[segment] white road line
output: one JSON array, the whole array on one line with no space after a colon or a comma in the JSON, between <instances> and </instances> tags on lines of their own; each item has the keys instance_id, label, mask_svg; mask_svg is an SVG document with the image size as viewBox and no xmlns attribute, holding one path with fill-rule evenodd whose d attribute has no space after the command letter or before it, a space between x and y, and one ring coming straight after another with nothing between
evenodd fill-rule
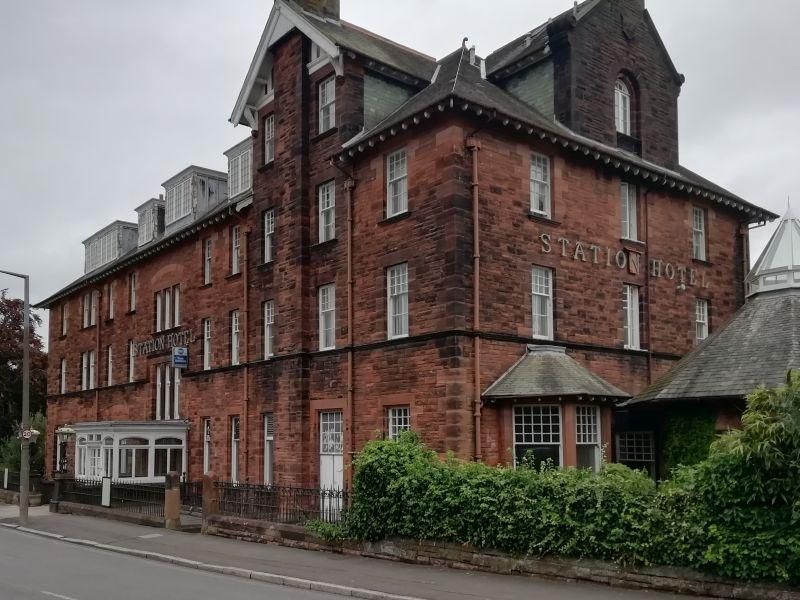
<instances>
[{"instance_id":1,"label":"white road line","mask_svg":"<svg viewBox=\"0 0 800 600\"><path fill-rule=\"evenodd\" d=\"M47 591L43 590L39 591L44 595L48 596L62 600L77 600L73 598L68 596L67 596Z\"/></svg>"},{"instance_id":2,"label":"white road line","mask_svg":"<svg viewBox=\"0 0 800 600\"><path fill-rule=\"evenodd\" d=\"M162 537L162 534L156 533L152 533L154 534L147 534L139 536L136 536L140 539L151 539L155 538Z\"/></svg>"}]
</instances>

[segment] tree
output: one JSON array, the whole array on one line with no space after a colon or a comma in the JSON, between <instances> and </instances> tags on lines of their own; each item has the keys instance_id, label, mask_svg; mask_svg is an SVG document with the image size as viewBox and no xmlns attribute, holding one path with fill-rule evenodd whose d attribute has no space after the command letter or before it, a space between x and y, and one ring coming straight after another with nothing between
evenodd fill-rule
<instances>
[{"instance_id":1,"label":"tree","mask_svg":"<svg viewBox=\"0 0 800 600\"><path fill-rule=\"evenodd\" d=\"M0 290L0 440L10 437L16 437L17 424L21 421L23 361L23 321L24 305L23 300L8 297L7 290ZM44 415L46 408L46 376L47 356L43 348L43 342L36 329L41 326L41 318L32 314L30 324L30 357L31 361L30 378L30 414L40 412Z\"/></svg>"}]
</instances>

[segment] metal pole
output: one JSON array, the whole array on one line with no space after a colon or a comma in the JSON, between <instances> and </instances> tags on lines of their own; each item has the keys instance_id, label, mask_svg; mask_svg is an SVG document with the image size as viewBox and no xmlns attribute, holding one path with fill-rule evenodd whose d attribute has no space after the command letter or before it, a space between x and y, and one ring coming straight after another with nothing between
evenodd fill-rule
<instances>
[{"instance_id":1,"label":"metal pole","mask_svg":"<svg viewBox=\"0 0 800 600\"><path fill-rule=\"evenodd\" d=\"M29 407L30 359L30 315L29 292L29 278L26 274L24 278L23 355L23 386L22 409L22 432L30 429ZM29 494L30 486L30 439L22 437L21 444L20 493L19 498L19 523L24 526L28 523Z\"/></svg>"}]
</instances>

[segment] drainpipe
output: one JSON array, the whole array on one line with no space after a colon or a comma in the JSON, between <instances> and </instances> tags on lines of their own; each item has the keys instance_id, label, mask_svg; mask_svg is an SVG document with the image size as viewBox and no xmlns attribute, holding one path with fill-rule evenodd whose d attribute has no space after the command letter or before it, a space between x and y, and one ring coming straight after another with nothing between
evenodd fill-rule
<instances>
[{"instance_id":1,"label":"drainpipe","mask_svg":"<svg viewBox=\"0 0 800 600\"><path fill-rule=\"evenodd\" d=\"M471 153L472 165L472 179L471 183L473 224L473 328L474 336L473 340L474 370L473 393L474 443L474 459L479 462L482 458L481 439L481 404L480 353L481 346L480 331L480 241L479 218L478 153L481 148L479 140L474 137L469 137L466 144Z\"/></svg>"},{"instance_id":2,"label":"drainpipe","mask_svg":"<svg viewBox=\"0 0 800 600\"><path fill-rule=\"evenodd\" d=\"M244 468L243 473L245 482L249 482L249 335L250 331L249 322L249 247L250 230L243 231L242 259L243 263L242 267L243 297L243 336L244 344L241 357L241 362L244 366L243 373L243 395L242 428L244 435L240 436L243 447Z\"/></svg>"},{"instance_id":3,"label":"drainpipe","mask_svg":"<svg viewBox=\"0 0 800 600\"><path fill-rule=\"evenodd\" d=\"M353 191L356 182L352 177L348 177L345 182L345 186L347 210L347 332L347 388L346 411L346 455L350 457L351 461L354 454L354 429L353 425L354 411L354 343L353 326L354 320L353 316L354 296L353 261L353 224L354 220ZM352 481L352 467L346 471L346 487L350 489Z\"/></svg>"},{"instance_id":4,"label":"drainpipe","mask_svg":"<svg viewBox=\"0 0 800 600\"><path fill-rule=\"evenodd\" d=\"M100 376L101 352L101 332L100 332L102 320L101 300L102 298L101 294L98 292L96 307L96 348L95 355L94 378L95 413L95 421L99 423L99 398ZM90 297L93 306L94 304L94 292L92 292Z\"/></svg>"},{"instance_id":5,"label":"drainpipe","mask_svg":"<svg viewBox=\"0 0 800 600\"><path fill-rule=\"evenodd\" d=\"M652 372L653 344L651 334L651 292L649 256L649 191L644 191L644 225L645 235L644 242L645 246L644 251L645 282L647 303L646 310L646 325L647 345L648 349L647 356L647 379L648 387L652 382Z\"/></svg>"}]
</instances>

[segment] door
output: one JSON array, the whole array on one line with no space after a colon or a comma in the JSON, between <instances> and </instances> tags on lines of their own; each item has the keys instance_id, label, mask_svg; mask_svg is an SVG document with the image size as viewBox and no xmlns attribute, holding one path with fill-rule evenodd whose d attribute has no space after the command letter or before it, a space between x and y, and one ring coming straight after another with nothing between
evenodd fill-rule
<instances>
[{"instance_id":1,"label":"door","mask_svg":"<svg viewBox=\"0 0 800 600\"><path fill-rule=\"evenodd\" d=\"M320 476L321 500L320 505L321 519L325 521L334 521L338 520L342 505L339 492L343 487L343 417L341 411L327 411L320 413Z\"/></svg>"}]
</instances>

